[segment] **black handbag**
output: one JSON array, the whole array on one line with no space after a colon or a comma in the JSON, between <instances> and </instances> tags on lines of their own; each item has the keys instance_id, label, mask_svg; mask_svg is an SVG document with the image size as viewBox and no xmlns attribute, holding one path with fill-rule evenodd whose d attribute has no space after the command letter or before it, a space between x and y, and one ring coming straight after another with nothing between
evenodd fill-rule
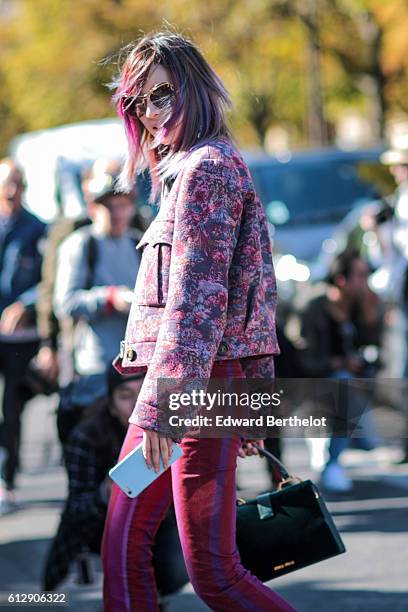
<instances>
[{"instance_id":1,"label":"black handbag","mask_svg":"<svg viewBox=\"0 0 408 612\"><path fill-rule=\"evenodd\" d=\"M346 549L318 488L311 480L302 481L298 478L290 475L282 464L274 455L254 444L258 449L271 463L273 470L273 479L278 483L276 491L268 492L248 501L237 500L237 545L242 564L263 582L343 553Z\"/></svg>"}]
</instances>

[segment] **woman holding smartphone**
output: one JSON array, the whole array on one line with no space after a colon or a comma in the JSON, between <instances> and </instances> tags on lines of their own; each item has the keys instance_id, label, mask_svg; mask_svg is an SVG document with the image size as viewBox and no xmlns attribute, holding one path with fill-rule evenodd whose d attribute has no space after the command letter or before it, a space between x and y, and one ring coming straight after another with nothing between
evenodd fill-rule
<instances>
[{"instance_id":1,"label":"woman holding smartphone","mask_svg":"<svg viewBox=\"0 0 408 612\"><path fill-rule=\"evenodd\" d=\"M172 445L168 410L159 402L158 379L274 378L273 355L279 352L275 329L276 289L270 240L265 215L255 190L247 167L233 141L224 114L231 101L224 86L193 43L181 35L167 32L152 34L126 48L114 96L127 133L129 149L121 184L131 186L137 173L148 167L152 181L152 201L161 190L160 211L137 246L143 250L124 342L115 366L124 373L147 369L121 452L120 459L143 441L143 452L147 465L159 472L160 458L167 467ZM295 609L242 566L235 542L236 500L236 457L259 453L250 440L243 441L239 436L206 438L183 436L180 442L184 455L133 500L113 484L102 546L105 610L114 612L160 610L152 564L152 548L158 528L173 498L186 569L196 592L211 610L291 611Z\"/></svg>"}]
</instances>

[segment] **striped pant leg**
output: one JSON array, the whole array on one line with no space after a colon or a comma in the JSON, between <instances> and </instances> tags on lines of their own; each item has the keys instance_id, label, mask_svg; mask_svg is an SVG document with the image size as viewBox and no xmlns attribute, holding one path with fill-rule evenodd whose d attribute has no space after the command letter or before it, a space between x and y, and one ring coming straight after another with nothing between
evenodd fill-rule
<instances>
[{"instance_id":1,"label":"striped pant leg","mask_svg":"<svg viewBox=\"0 0 408 612\"><path fill-rule=\"evenodd\" d=\"M198 439L185 437L181 444L184 454L172 467L173 494L179 533L187 570L195 591L211 610L218 611L293 612L294 608L242 566L236 546L236 493L235 482L236 462L240 441L232 438L214 439Z\"/></svg>"},{"instance_id":2,"label":"striped pant leg","mask_svg":"<svg viewBox=\"0 0 408 612\"><path fill-rule=\"evenodd\" d=\"M105 612L155 612L159 611L158 596L152 560L152 547L154 539L161 522L167 513L172 500L171 473L168 469L138 496L132 499L122 492L117 485L113 483L101 549L104 574L103 595ZM121 459L142 442L143 430L137 426L130 424L119 458Z\"/></svg>"}]
</instances>

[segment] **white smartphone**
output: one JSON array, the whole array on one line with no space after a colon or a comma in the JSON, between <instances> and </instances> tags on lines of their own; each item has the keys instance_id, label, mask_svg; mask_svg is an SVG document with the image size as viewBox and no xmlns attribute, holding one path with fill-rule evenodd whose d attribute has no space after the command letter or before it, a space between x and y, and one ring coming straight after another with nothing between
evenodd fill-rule
<instances>
[{"instance_id":1,"label":"white smartphone","mask_svg":"<svg viewBox=\"0 0 408 612\"><path fill-rule=\"evenodd\" d=\"M141 443L113 467L109 470L109 476L121 489L129 498L135 498L158 477L164 472L164 466L160 457L160 470L157 474L153 468L149 469L146 464L142 450L143 443ZM172 446L172 454L168 462L170 466L183 455L182 449L175 442Z\"/></svg>"}]
</instances>

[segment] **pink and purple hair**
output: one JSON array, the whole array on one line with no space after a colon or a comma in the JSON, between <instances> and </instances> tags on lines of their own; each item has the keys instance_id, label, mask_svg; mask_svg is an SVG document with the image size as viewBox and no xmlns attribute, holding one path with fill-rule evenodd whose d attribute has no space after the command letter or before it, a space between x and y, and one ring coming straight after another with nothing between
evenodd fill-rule
<instances>
[{"instance_id":1,"label":"pink and purple hair","mask_svg":"<svg viewBox=\"0 0 408 612\"><path fill-rule=\"evenodd\" d=\"M226 119L226 109L231 106L230 97L222 82L193 43L182 35L170 32L160 32L147 35L137 42L128 45L124 50L125 59L117 79L114 83L116 90L113 98L116 104L119 116L123 119L128 142L128 153L121 177L121 188L129 188L134 182L136 174L148 168L150 172L152 183L151 201L155 201L160 189L160 184L163 179L176 173L179 165L189 152L199 144L221 137L232 138ZM169 73L175 92L174 102L168 112L163 113L161 128L155 138L150 136L138 118L126 110L124 102L131 97L137 97L141 92L151 67L156 64L162 65ZM165 149L165 156L160 140L169 133L181 119L183 128L178 131L175 141Z\"/></svg>"}]
</instances>

